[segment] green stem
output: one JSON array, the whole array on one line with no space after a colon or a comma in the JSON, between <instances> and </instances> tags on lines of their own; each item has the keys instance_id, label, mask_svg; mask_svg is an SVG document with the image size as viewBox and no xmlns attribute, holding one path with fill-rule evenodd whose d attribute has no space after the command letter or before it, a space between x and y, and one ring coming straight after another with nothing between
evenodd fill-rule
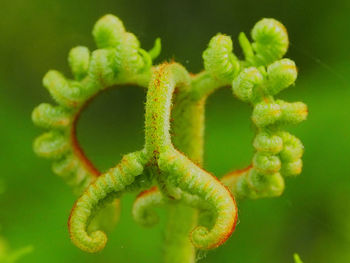
<instances>
[{"instance_id":1,"label":"green stem","mask_svg":"<svg viewBox=\"0 0 350 263\"><path fill-rule=\"evenodd\" d=\"M202 111L194 108L192 102L187 99L182 94L188 94L188 86L186 82L190 81L186 72L180 65L175 64L163 64L156 70L151 80L147 95L146 116L146 128L145 132L146 136L145 149L148 155L156 155L169 149L173 148L173 144L180 150L190 154L189 156L201 163L202 159L202 148L203 140L200 131L198 136L192 137L193 134L198 133L198 127L201 131L201 125L203 121ZM196 224L196 213L193 209L177 204L171 204L169 208L168 220L165 234L164 249L164 262L169 263L195 263L195 249L190 240L189 233ZM170 116L174 118L172 132L178 134L171 139L170 132ZM193 121L196 125L183 125L184 120L181 118L184 117L188 120L184 123L188 124ZM173 112L170 112L172 102L174 105ZM202 104L198 104L202 108ZM177 94L181 96L174 96Z\"/></svg>"},{"instance_id":2,"label":"green stem","mask_svg":"<svg viewBox=\"0 0 350 263\"><path fill-rule=\"evenodd\" d=\"M187 92L179 92L174 98L174 106L172 114L172 130L173 136L172 140L176 148L186 154L194 162L201 166L203 162L203 146L204 124L204 107L205 99L196 101L188 97ZM177 204L175 205L170 205L168 209L168 221L166 227L164 247L164 263L194 263L196 256L196 250L190 240L189 235L190 231L197 225L197 219L198 215L197 211L192 208Z\"/></svg>"},{"instance_id":3,"label":"green stem","mask_svg":"<svg viewBox=\"0 0 350 263\"><path fill-rule=\"evenodd\" d=\"M197 100L201 100L206 98L212 93L219 88L225 86L229 86L231 83L224 81L223 80L214 78L209 72L205 71L204 71L192 77L192 87L190 96L194 99Z\"/></svg>"},{"instance_id":4,"label":"green stem","mask_svg":"<svg viewBox=\"0 0 350 263\"><path fill-rule=\"evenodd\" d=\"M189 80L188 77L187 72L181 65L174 63L172 64L163 64L156 70L150 83L147 94L147 99L145 119L145 150L151 156L157 153L164 152L172 147L170 132L170 124L171 106L173 94L176 87L184 87Z\"/></svg>"},{"instance_id":5,"label":"green stem","mask_svg":"<svg viewBox=\"0 0 350 263\"><path fill-rule=\"evenodd\" d=\"M180 204L173 204L168 206L168 218L166 226L164 241L164 263L195 263L196 251L190 240L189 235L190 231L195 227L197 220L197 214L194 209Z\"/></svg>"}]
</instances>

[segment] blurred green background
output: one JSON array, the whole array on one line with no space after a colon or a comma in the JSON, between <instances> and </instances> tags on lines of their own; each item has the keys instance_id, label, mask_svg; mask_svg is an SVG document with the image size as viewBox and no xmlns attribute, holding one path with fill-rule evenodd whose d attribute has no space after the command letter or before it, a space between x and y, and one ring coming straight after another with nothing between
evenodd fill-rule
<instances>
[{"instance_id":1,"label":"blurred green background","mask_svg":"<svg viewBox=\"0 0 350 263\"><path fill-rule=\"evenodd\" d=\"M0 214L1 234L6 237L14 249L31 243L36 250L20 262L93 262L106 263L110 262L153 263L161 262L162 229L165 221L151 229L143 229L132 220L130 209L134 196L125 196L122 203L122 217L116 229L110 234L107 249L96 255L85 254L72 245L68 237L66 222L75 198L63 181L52 173L49 161L37 158L32 151L32 140L42 132L31 123L31 111L39 103L52 101L40 80L48 70L54 68L69 74L66 56L70 48L78 44L95 48L90 32L95 21L106 13L115 14L123 20L127 29L138 36L144 48L149 49L158 35L162 38L163 50L157 62L173 59L183 64L193 73L203 69L201 55L211 37L218 32L229 34L236 40L240 31L248 32L261 17L273 17L284 23L288 30L291 43L287 56L295 60L300 72L296 85L279 96L289 101L301 100L307 103L310 111L308 121L289 130L300 137L305 146L304 169L301 176L287 180L286 191L281 198L239 202L239 224L234 234L225 245L207 254L200 254L201 262L273 263L292 262L292 253L299 252L305 263L350 262L350 50L350 1L344 0L283 0L241 0L189 1L101 0L97 1L49 0L0 0L0 156L1 180L7 189L0 197ZM78 128L79 138L90 158L103 170L115 165L124 153L141 148L143 144L143 109L146 92L136 87L109 90L97 98L83 115ZM253 150L251 143L253 135L250 119L251 109L234 98L229 89L224 89L211 96L207 104L205 168L219 176L229 171L249 164ZM236 52L241 53L235 40Z\"/></svg>"}]
</instances>

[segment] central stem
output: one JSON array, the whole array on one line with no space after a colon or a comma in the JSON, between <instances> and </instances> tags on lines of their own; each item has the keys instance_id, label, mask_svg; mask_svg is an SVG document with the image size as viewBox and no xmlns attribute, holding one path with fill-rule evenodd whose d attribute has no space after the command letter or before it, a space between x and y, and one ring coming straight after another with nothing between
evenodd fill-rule
<instances>
[{"instance_id":1,"label":"central stem","mask_svg":"<svg viewBox=\"0 0 350 263\"><path fill-rule=\"evenodd\" d=\"M172 64L163 64L156 69L151 80L147 95L147 100L145 120L145 149L149 155L153 156L165 151L172 147L170 132L170 119L173 94L176 87L182 87L183 90L189 79L188 78L187 72L181 65L174 63Z\"/></svg>"},{"instance_id":2,"label":"central stem","mask_svg":"<svg viewBox=\"0 0 350 263\"><path fill-rule=\"evenodd\" d=\"M174 148L182 152L196 164L202 167L203 159L204 110L205 100L208 94L219 85L214 81L205 73L196 78L194 78L192 84L188 86L188 76L186 71L178 64L174 63L172 64L163 64L156 69L151 80L147 95L146 116L146 136L145 149L148 155L156 159L159 154ZM190 231L194 229L197 224L197 210L178 204L169 204L168 219L165 235L164 248L164 262L169 263L194 263L196 258L196 250L190 240Z\"/></svg>"},{"instance_id":3,"label":"central stem","mask_svg":"<svg viewBox=\"0 0 350 263\"><path fill-rule=\"evenodd\" d=\"M194 162L201 166L203 162L203 145L204 123L204 99L198 101L194 101L188 97L186 93L178 92L174 99L174 107L172 113L172 131L173 135L172 140L176 148L188 156ZM164 260L165 263L194 263L196 256L196 250L190 241L189 234L197 224L197 210L179 204L171 204L168 209L168 221L166 226Z\"/></svg>"}]
</instances>

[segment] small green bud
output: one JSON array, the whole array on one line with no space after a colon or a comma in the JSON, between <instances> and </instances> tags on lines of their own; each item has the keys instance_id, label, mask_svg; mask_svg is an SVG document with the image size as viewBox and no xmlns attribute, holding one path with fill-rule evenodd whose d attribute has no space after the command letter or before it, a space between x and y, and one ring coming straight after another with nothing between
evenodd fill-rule
<instances>
[{"instance_id":1,"label":"small green bud","mask_svg":"<svg viewBox=\"0 0 350 263\"><path fill-rule=\"evenodd\" d=\"M140 47L140 43L136 36L132 33L129 32L125 32L124 37L124 45L132 50L133 50L137 51Z\"/></svg>"},{"instance_id":2,"label":"small green bud","mask_svg":"<svg viewBox=\"0 0 350 263\"><path fill-rule=\"evenodd\" d=\"M90 52L88 48L83 46L79 46L74 48L69 52L68 61L70 66L73 74L76 79L79 80L83 79L86 75L88 70L90 58Z\"/></svg>"},{"instance_id":3,"label":"small green bud","mask_svg":"<svg viewBox=\"0 0 350 263\"><path fill-rule=\"evenodd\" d=\"M283 149L280 153L281 159L284 161L289 162L297 160L301 158L303 154L304 149L303 145L300 140L296 137L287 132L283 132L282 131L281 136L283 140Z\"/></svg>"},{"instance_id":4,"label":"small green bud","mask_svg":"<svg viewBox=\"0 0 350 263\"><path fill-rule=\"evenodd\" d=\"M64 178L67 178L73 175L77 170L79 166L79 162L77 158L73 155L69 154L70 155L65 156L61 159L57 161L55 161L52 165L52 169L54 173Z\"/></svg>"},{"instance_id":5,"label":"small green bud","mask_svg":"<svg viewBox=\"0 0 350 263\"><path fill-rule=\"evenodd\" d=\"M269 197L275 197L280 196L283 192L285 187L285 183L283 178L280 173L276 173L274 174L266 177L267 181L268 188L267 191Z\"/></svg>"},{"instance_id":6,"label":"small green bud","mask_svg":"<svg viewBox=\"0 0 350 263\"><path fill-rule=\"evenodd\" d=\"M209 72L215 77L221 80L231 81L239 69L239 62L235 55L232 53L233 49L233 45L232 42L231 37L222 34L218 34L211 39L209 43L208 48L203 52L204 68Z\"/></svg>"},{"instance_id":7,"label":"small green bud","mask_svg":"<svg viewBox=\"0 0 350 263\"><path fill-rule=\"evenodd\" d=\"M298 160L290 162L284 162L281 169L281 174L282 172L283 176L295 176L300 174L301 173L303 164L301 159L298 159Z\"/></svg>"},{"instance_id":8,"label":"small green bud","mask_svg":"<svg viewBox=\"0 0 350 263\"><path fill-rule=\"evenodd\" d=\"M281 23L274 19L264 18L257 23L254 27L251 34L254 41L252 45L253 49L256 54L255 61L257 65L267 65L283 57L287 51L289 43L288 36L286 29Z\"/></svg>"},{"instance_id":9,"label":"small green bud","mask_svg":"<svg viewBox=\"0 0 350 263\"><path fill-rule=\"evenodd\" d=\"M104 16L97 21L93 29L93 35L98 48L113 48L118 46L122 44L123 38L123 34L125 33L125 29L123 24L121 20L115 16L109 14Z\"/></svg>"},{"instance_id":10,"label":"small green bud","mask_svg":"<svg viewBox=\"0 0 350 263\"><path fill-rule=\"evenodd\" d=\"M240 176L237 180L234 185L235 189L234 188L235 194L235 198L242 198L240 199L247 198L256 198L257 195L256 194L252 187L250 185L249 186L245 176Z\"/></svg>"},{"instance_id":11,"label":"small green bud","mask_svg":"<svg viewBox=\"0 0 350 263\"><path fill-rule=\"evenodd\" d=\"M271 102L272 103L263 101L255 105L254 108L253 112L252 117L253 122L259 127L263 127L274 123L281 117L282 113L281 109L279 104Z\"/></svg>"},{"instance_id":12,"label":"small green bud","mask_svg":"<svg viewBox=\"0 0 350 263\"><path fill-rule=\"evenodd\" d=\"M256 88L261 85L263 81L263 77L259 70L258 69L254 67L250 67L243 70L234 80L232 85L233 91L236 96L243 101L251 101L257 96L256 92Z\"/></svg>"},{"instance_id":13,"label":"small green bud","mask_svg":"<svg viewBox=\"0 0 350 263\"><path fill-rule=\"evenodd\" d=\"M150 55L145 51L140 48L140 43L136 36L131 33L127 32L123 35L124 39L123 45L118 48L117 49L115 63L117 64L116 66L119 71L127 72L129 74L134 74L145 68L145 66L151 66L152 62Z\"/></svg>"},{"instance_id":14,"label":"small green bud","mask_svg":"<svg viewBox=\"0 0 350 263\"><path fill-rule=\"evenodd\" d=\"M265 132L261 132L259 133L258 133L254 140L253 144L256 150L260 152L264 152L273 154L277 154L278 153L282 150L283 146L283 142L282 138L276 135L271 135Z\"/></svg>"},{"instance_id":15,"label":"small green bud","mask_svg":"<svg viewBox=\"0 0 350 263\"><path fill-rule=\"evenodd\" d=\"M92 182L93 178L80 162L77 157L72 154L68 154L64 156L59 160L55 161L52 165L52 171L57 175L61 177L66 183L74 188L73 190L78 194L83 190Z\"/></svg>"},{"instance_id":16,"label":"small green bud","mask_svg":"<svg viewBox=\"0 0 350 263\"><path fill-rule=\"evenodd\" d=\"M266 186L266 176L265 176L260 173L254 168L252 169L250 169L246 175L246 179L247 187L254 190L254 191L259 192L263 191Z\"/></svg>"},{"instance_id":17,"label":"small green bud","mask_svg":"<svg viewBox=\"0 0 350 263\"><path fill-rule=\"evenodd\" d=\"M93 52L91 56L91 61L89 69L89 75L91 79L91 87L88 87L89 92L92 93L96 92L99 88L105 88L113 83L114 78L116 69L113 66L115 59L115 54L112 50L100 49Z\"/></svg>"},{"instance_id":18,"label":"small green bud","mask_svg":"<svg viewBox=\"0 0 350 263\"><path fill-rule=\"evenodd\" d=\"M79 103L78 96L80 92L80 91L71 87L70 87L69 83L63 75L59 72L54 70L50 70L44 77L43 79L43 83L44 87L46 87L55 101L63 106L70 108L70 107L74 107Z\"/></svg>"},{"instance_id":19,"label":"small green bud","mask_svg":"<svg viewBox=\"0 0 350 263\"><path fill-rule=\"evenodd\" d=\"M308 109L305 103L299 102L290 103L280 100L279 100L275 102L280 106L282 113L281 120L279 120L283 123L288 124L297 124L305 120L306 120L308 113Z\"/></svg>"},{"instance_id":20,"label":"small green bud","mask_svg":"<svg viewBox=\"0 0 350 263\"><path fill-rule=\"evenodd\" d=\"M61 133L56 131L52 131L43 134L37 138L34 142L34 152L39 156L50 159L58 159L68 152L70 150L70 146L69 139Z\"/></svg>"},{"instance_id":21,"label":"small green bud","mask_svg":"<svg viewBox=\"0 0 350 263\"><path fill-rule=\"evenodd\" d=\"M274 173L266 176L261 174L254 169L251 169L248 174L247 183L249 186L248 188L254 189L256 193L255 192L255 197L251 195L249 196L252 198L256 198L265 196L266 197L272 197L279 196L283 193L285 186L284 180L280 173ZM247 188L246 191L250 191Z\"/></svg>"},{"instance_id":22,"label":"small green bud","mask_svg":"<svg viewBox=\"0 0 350 263\"><path fill-rule=\"evenodd\" d=\"M89 172L81 166L79 166L75 172L70 178L66 180L67 184L75 188L74 190L81 193L81 190L84 190L85 187L89 185L89 183L93 181L91 174L89 174Z\"/></svg>"},{"instance_id":23,"label":"small green bud","mask_svg":"<svg viewBox=\"0 0 350 263\"><path fill-rule=\"evenodd\" d=\"M256 152L253 159L253 166L257 171L258 172L264 175L269 175L275 173L279 171L281 167L281 162L278 156L263 153L257 152Z\"/></svg>"},{"instance_id":24,"label":"small green bud","mask_svg":"<svg viewBox=\"0 0 350 263\"><path fill-rule=\"evenodd\" d=\"M32 115L32 121L38 126L46 128L64 128L68 126L71 122L71 115L69 111L68 111L64 108L60 106L53 106L50 104L46 103L42 103L33 110Z\"/></svg>"},{"instance_id":25,"label":"small green bud","mask_svg":"<svg viewBox=\"0 0 350 263\"><path fill-rule=\"evenodd\" d=\"M269 65L267 69L268 77L267 93L270 95L274 95L278 93L282 90L288 87L294 83L297 77L297 70L295 64L292 60L287 59L284 59L277 61L270 65Z\"/></svg>"}]
</instances>

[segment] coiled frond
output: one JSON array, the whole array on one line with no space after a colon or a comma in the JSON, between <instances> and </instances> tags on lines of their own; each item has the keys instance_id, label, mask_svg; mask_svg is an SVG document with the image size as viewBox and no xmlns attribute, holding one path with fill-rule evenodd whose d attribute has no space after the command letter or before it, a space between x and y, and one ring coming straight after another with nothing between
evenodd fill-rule
<instances>
[{"instance_id":1,"label":"coiled frond","mask_svg":"<svg viewBox=\"0 0 350 263\"><path fill-rule=\"evenodd\" d=\"M56 106L46 103L41 104L35 108L32 114L32 119L35 124L50 131L37 138L34 144L34 151L40 156L54 160L53 171L61 177L66 179L67 183L73 186L76 192L80 192L97 177L100 173L86 157L76 138L76 126L80 113L92 98L101 90L116 84L129 83L134 83L138 85L146 85L149 79L152 61L160 51L160 40L157 40L151 55L141 49L137 38L132 34L126 31L122 23L116 16L106 15L97 22L93 30L93 35L97 45L100 49L90 52L88 48L81 46L75 47L69 52L68 61L75 80L70 80L57 71L52 70L47 73L42 81L58 105Z\"/></svg>"},{"instance_id":2,"label":"coiled frond","mask_svg":"<svg viewBox=\"0 0 350 263\"><path fill-rule=\"evenodd\" d=\"M155 186L150 189L140 193L134 203L132 212L134 220L141 225L146 226L152 226L157 223L159 219L157 215L153 209L158 206L165 205L166 201L164 197L160 191Z\"/></svg>"},{"instance_id":3,"label":"coiled frond","mask_svg":"<svg viewBox=\"0 0 350 263\"><path fill-rule=\"evenodd\" d=\"M252 68L247 68L245 69L235 78L233 86L234 92L237 97L243 101L249 102L250 101L254 101L258 99L259 99L260 95L258 91L257 92L258 87L260 87L263 81L263 76L258 69L251 67Z\"/></svg>"},{"instance_id":4,"label":"coiled frond","mask_svg":"<svg viewBox=\"0 0 350 263\"><path fill-rule=\"evenodd\" d=\"M39 126L49 129L51 130L38 137L34 143L34 151L40 156L54 160L53 167L54 172L61 177L66 179L66 182L73 186L74 190L79 192L98 176L99 172L85 156L76 140L75 128L80 112L61 106L55 106L45 103L39 105L32 113L32 121Z\"/></svg>"},{"instance_id":5,"label":"coiled frond","mask_svg":"<svg viewBox=\"0 0 350 263\"><path fill-rule=\"evenodd\" d=\"M274 19L268 18L264 18L257 23L253 28L251 34L252 38L254 42L251 44L243 32L240 35L239 40L247 61L252 65L257 66L265 66L283 57L287 51L289 44L288 36L287 31L284 26L278 21Z\"/></svg>"},{"instance_id":6,"label":"coiled frond","mask_svg":"<svg viewBox=\"0 0 350 263\"><path fill-rule=\"evenodd\" d=\"M136 176L142 174L144 165L141 152L136 152L125 156L118 165L99 177L90 185L88 187L81 197L77 200L71 212L68 224L72 242L78 247L87 252L93 253L102 250L107 242L107 238L104 232L97 230L90 233L87 231L89 223L96 213L103 207L121 195L123 191L125 191L127 186L132 184Z\"/></svg>"},{"instance_id":7,"label":"coiled frond","mask_svg":"<svg viewBox=\"0 0 350 263\"><path fill-rule=\"evenodd\" d=\"M203 53L204 66L206 70L212 74L214 78L226 81L232 81L235 75L238 71L240 67L239 61L236 56L232 53L233 49L233 44L231 39L229 36L218 34L211 39L209 43L208 47Z\"/></svg>"},{"instance_id":8,"label":"coiled frond","mask_svg":"<svg viewBox=\"0 0 350 263\"><path fill-rule=\"evenodd\" d=\"M53 160L53 172L62 177L80 193L85 189L73 207L68 223L70 236L74 244L82 250L93 253L103 249L108 239L102 228L102 221L111 221L115 204L105 208L106 216L98 211L126 192L143 190L153 185L151 189L141 193L134 202L133 217L140 225L151 226L159 220L153 208L170 204L172 215L183 208L182 203L186 205L199 210L200 223L198 227L194 217L181 216L187 227L182 229L181 224L169 224L171 230L167 232L166 237L170 258L177 254L178 244L188 246L179 258L181 262L193 261L195 249L212 249L222 244L231 236L237 221L237 209L234 197L243 198L256 198L278 196L284 191L284 177L301 173L303 146L299 139L284 131L285 126L298 123L306 119L308 112L306 105L300 102L291 103L274 99L276 94L294 84L297 74L295 63L288 59L282 59L288 48L288 35L283 25L274 19L262 19L252 29L252 45L244 33L240 34L239 41L246 59L241 62L233 53L233 43L229 36L219 34L213 37L203 55L205 71L197 75L189 74L184 67L174 62L152 67L152 61L159 55L161 48L160 39L156 39L154 47L147 52L142 47L134 34L127 32L121 20L111 15L105 15L94 25L93 34L98 49L90 52L88 48L79 45L70 51L68 59L74 79L68 79L56 70L49 71L42 82L58 105L41 104L33 112L32 117L34 124L49 130L34 141L34 151L40 156ZM86 157L76 138L76 125L82 111L91 99L104 89L117 84L134 84L147 88L145 123L145 144L142 150L126 155L117 166L102 174ZM253 144L255 151L250 167L225 175L221 181L200 167L203 159L204 107L206 98L216 89L232 83L233 93L241 100L249 103L253 106L252 120L257 129ZM175 242L171 241L171 231L178 231ZM180 237L189 234L192 243Z\"/></svg>"},{"instance_id":9,"label":"coiled frond","mask_svg":"<svg viewBox=\"0 0 350 263\"><path fill-rule=\"evenodd\" d=\"M283 191L284 187L284 182L282 176L301 174L302 164L301 158L303 153L303 146L299 139L282 130L285 125L298 123L306 119L308 111L306 105L300 102L288 103L281 100L274 100L273 95L293 84L296 78L297 73L295 65L293 61L286 59L282 59L268 66L267 69L251 67L242 71L233 82L233 92L240 99L251 103L253 107L252 120L257 128L257 133L253 144L256 150L250 168L239 173L232 173L224 177L223 180L227 184L234 193L241 197L255 198L280 195Z\"/></svg>"},{"instance_id":10,"label":"coiled frond","mask_svg":"<svg viewBox=\"0 0 350 263\"><path fill-rule=\"evenodd\" d=\"M265 18L258 22L254 27L251 33L252 38L254 41L252 45L253 49L257 55L255 56L257 65L265 65L269 64L274 61L283 57L287 51L289 42L288 37L287 31L283 24L274 19Z\"/></svg>"},{"instance_id":11,"label":"coiled frond","mask_svg":"<svg viewBox=\"0 0 350 263\"><path fill-rule=\"evenodd\" d=\"M188 192L198 196L205 202L209 204L215 212L217 216L216 221L212 229L208 230L207 228L200 226L193 230L191 234L192 242L197 248L204 249L209 249L214 248L224 243L234 230L237 219L237 208L233 197L227 189L217 180L212 176L194 164L184 156L177 152L170 153L166 153L160 156L159 163L160 168L168 173L173 184Z\"/></svg>"},{"instance_id":12,"label":"coiled frond","mask_svg":"<svg viewBox=\"0 0 350 263\"><path fill-rule=\"evenodd\" d=\"M152 64L152 58L155 58L160 52L160 42L158 39L155 43L155 47L150 54L142 49L140 47L140 43L134 34L126 31L123 24L120 19L112 15L104 15L95 25L93 32L94 37L98 47L102 49L110 49L114 50L113 54L111 57L114 73L124 75L136 74L141 71L149 69Z\"/></svg>"},{"instance_id":13,"label":"coiled frond","mask_svg":"<svg viewBox=\"0 0 350 263\"><path fill-rule=\"evenodd\" d=\"M93 35L99 49L91 52L87 47L79 46L72 49L69 53L68 60L74 79L68 79L56 70L51 70L44 76L43 83L55 101L58 105L44 103L35 108L32 114L32 119L35 124L49 130L35 140L33 148L38 155L53 160L52 168L54 173L63 178L76 194L81 194L86 187L96 180L100 172L85 155L76 137L76 127L80 115L91 99L104 89L117 84L135 84L141 86L147 86L151 72L152 61L160 52L160 40L156 41L152 54L149 54L141 48L137 38L131 33L127 32L119 19L111 14L100 19L96 24L93 31ZM109 215L110 220L112 226L119 214L119 200L104 208L103 214ZM101 219L96 219L91 228L111 228Z\"/></svg>"},{"instance_id":14,"label":"coiled frond","mask_svg":"<svg viewBox=\"0 0 350 263\"><path fill-rule=\"evenodd\" d=\"M72 73L76 80L80 81L81 80L86 77L87 74L89 69L90 59L90 52L88 48L83 46L78 46L74 48L69 52L68 60Z\"/></svg>"},{"instance_id":15,"label":"coiled frond","mask_svg":"<svg viewBox=\"0 0 350 263\"><path fill-rule=\"evenodd\" d=\"M242 84L242 89L237 92L237 96L244 101L249 101L248 97L252 95L252 90L261 80L262 76L256 73L254 68L249 68L253 66L257 68L269 65L276 61L281 60L276 64L272 65L268 69L271 80L269 87L271 95L274 95L294 82L297 74L294 62L287 59L280 60L284 56L287 51L289 43L287 31L281 23L274 19L264 18L254 25L251 34L254 43L251 43L243 32L239 34L239 42L244 54L245 59L241 61L233 54L233 45L231 37L223 34L218 34L211 39L207 49L203 52L204 68L206 70L196 77L201 81L196 80L194 90L194 97L199 93L203 97L207 96L213 92L217 88L230 84L234 78L238 81L246 81ZM246 77L241 77L237 79L237 74L243 71ZM288 68L290 72L285 71ZM277 75L281 73L285 75Z\"/></svg>"}]
</instances>

